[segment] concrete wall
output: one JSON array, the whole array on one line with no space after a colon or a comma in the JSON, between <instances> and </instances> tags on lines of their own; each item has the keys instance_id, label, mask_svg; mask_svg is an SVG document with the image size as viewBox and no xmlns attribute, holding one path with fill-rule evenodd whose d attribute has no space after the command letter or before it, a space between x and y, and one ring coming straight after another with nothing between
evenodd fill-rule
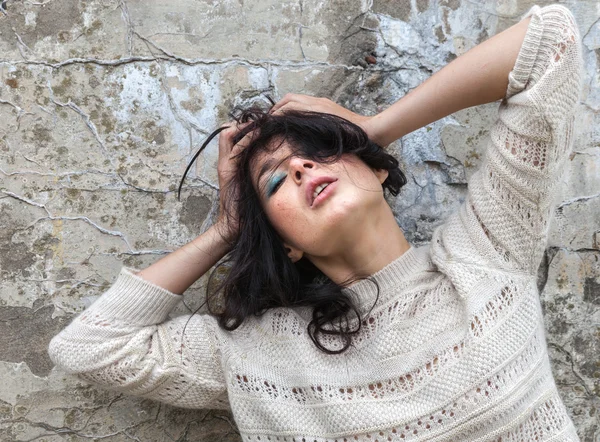
<instances>
[{"instance_id":1,"label":"concrete wall","mask_svg":"<svg viewBox=\"0 0 600 442\"><path fill-rule=\"evenodd\" d=\"M290 91L326 96L357 111L371 114L386 107L458 55L515 22L533 3L529 0L394 0L183 0L167 2L132 0L0 0L0 127L0 441L182 441L239 440L231 416L224 412L183 410L103 391L54 370L45 350L51 337L113 282L122 264L141 268L193 238L205 228L216 209L216 145L212 145L196 165L179 202L174 191L185 166L208 132L226 119L231 106L259 101L265 91L277 98ZM600 441L600 153L598 68L600 61L600 9L596 0L563 1L575 13L584 39L585 84L578 114L577 140L562 190L540 279L550 349L557 381L583 441ZM479 164L496 110L496 104L458 113L410 135L393 146L409 175L409 184L391 204L410 241L417 245L428 242L434 229L465 198L466 180ZM202 281L185 295L189 306L198 305L203 295Z\"/></svg>"}]
</instances>

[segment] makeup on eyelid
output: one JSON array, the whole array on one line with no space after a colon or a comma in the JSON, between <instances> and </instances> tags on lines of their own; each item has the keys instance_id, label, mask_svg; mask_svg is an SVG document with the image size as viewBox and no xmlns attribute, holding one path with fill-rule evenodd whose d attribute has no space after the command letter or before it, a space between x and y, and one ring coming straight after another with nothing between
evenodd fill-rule
<instances>
[{"instance_id":1,"label":"makeup on eyelid","mask_svg":"<svg viewBox=\"0 0 600 442\"><path fill-rule=\"evenodd\" d=\"M272 175L269 179L267 183L267 197L271 197L280 184L287 175L287 173L283 172L277 172Z\"/></svg>"}]
</instances>

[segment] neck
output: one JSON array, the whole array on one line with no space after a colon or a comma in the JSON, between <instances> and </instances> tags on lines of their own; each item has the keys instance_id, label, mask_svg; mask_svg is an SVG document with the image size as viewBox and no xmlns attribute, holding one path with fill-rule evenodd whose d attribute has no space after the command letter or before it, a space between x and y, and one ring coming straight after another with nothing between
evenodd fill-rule
<instances>
[{"instance_id":1,"label":"neck","mask_svg":"<svg viewBox=\"0 0 600 442\"><path fill-rule=\"evenodd\" d=\"M358 233L351 235L346 235L347 241L340 245L338 252L331 255L318 257L312 256L308 257L319 269L333 281L339 284L369 276L377 272L398 258L410 248L410 244L406 240L402 231L397 224L390 207L385 202L378 216L373 216L373 212L369 213L369 218L360 223Z\"/></svg>"}]
</instances>

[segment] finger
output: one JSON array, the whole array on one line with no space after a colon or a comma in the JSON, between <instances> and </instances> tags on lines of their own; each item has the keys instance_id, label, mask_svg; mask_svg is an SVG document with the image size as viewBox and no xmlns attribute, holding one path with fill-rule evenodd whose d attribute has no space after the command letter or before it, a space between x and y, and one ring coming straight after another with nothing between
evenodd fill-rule
<instances>
[{"instance_id":1,"label":"finger","mask_svg":"<svg viewBox=\"0 0 600 442\"><path fill-rule=\"evenodd\" d=\"M314 102L317 98L307 95L301 94L297 94L287 93L283 98L283 99L278 102L271 108L270 112L272 113L276 111L285 105L291 102L303 103L308 105Z\"/></svg>"},{"instance_id":2,"label":"finger","mask_svg":"<svg viewBox=\"0 0 600 442\"><path fill-rule=\"evenodd\" d=\"M232 156L236 156L242 152L250 143L253 137L253 131L249 131L242 139L232 146L231 154Z\"/></svg>"},{"instance_id":3,"label":"finger","mask_svg":"<svg viewBox=\"0 0 600 442\"><path fill-rule=\"evenodd\" d=\"M234 144L232 138L236 132L232 131L231 128L227 128L219 136L218 148L219 150L219 162L229 157L231 153Z\"/></svg>"},{"instance_id":4,"label":"finger","mask_svg":"<svg viewBox=\"0 0 600 442\"><path fill-rule=\"evenodd\" d=\"M275 112L280 108L291 101L293 97L294 94L288 93L283 98L273 105L269 111L270 113L274 113Z\"/></svg>"},{"instance_id":5,"label":"finger","mask_svg":"<svg viewBox=\"0 0 600 442\"><path fill-rule=\"evenodd\" d=\"M219 148L231 148L235 144L234 141L235 136L245 129L249 125L253 122L240 123L240 124L234 121L221 126L225 128L219 135Z\"/></svg>"},{"instance_id":6,"label":"finger","mask_svg":"<svg viewBox=\"0 0 600 442\"><path fill-rule=\"evenodd\" d=\"M302 103L296 102L288 102L272 113L278 115L284 114L285 112L292 111L316 111L314 106Z\"/></svg>"},{"instance_id":7,"label":"finger","mask_svg":"<svg viewBox=\"0 0 600 442\"><path fill-rule=\"evenodd\" d=\"M250 142L253 135L253 129L247 133L241 139L236 141L236 136L242 131L249 126L252 122L241 124L237 127L233 128L229 128L224 131L223 139L219 139L219 162L224 161L226 163L235 159Z\"/></svg>"}]
</instances>

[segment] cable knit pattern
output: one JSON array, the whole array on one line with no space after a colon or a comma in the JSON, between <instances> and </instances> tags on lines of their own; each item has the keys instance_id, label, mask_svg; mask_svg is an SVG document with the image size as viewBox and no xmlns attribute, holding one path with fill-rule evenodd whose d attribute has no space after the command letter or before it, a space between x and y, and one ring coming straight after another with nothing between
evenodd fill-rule
<instances>
[{"instance_id":1,"label":"cable knit pattern","mask_svg":"<svg viewBox=\"0 0 600 442\"><path fill-rule=\"evenodd\" d=\"M577 435L558 394L550 368L535 275L543 252L551 213L553 191L572 143L573 108L578 99L581 51L578 30L569 11L559 5L530 10L531 21L500 109L482 168L473 176L465 204L436 231L430 246L410 250L373 276L380 288L365 279L350 287L364 316L363 327L352 348L340 355L327 355L317 350L307 334L309 309L274 309L257 318L250 318L235 332L222 331L211 316L197 315L167 319L180 298L136 276L125 267L114 285L50 343L51 358L63 369L95 383L129 393L185 407L231 407L244 441L346 442L407 441L495 441L499 442L578 441Z\"/></svg>"}]
</instances>

